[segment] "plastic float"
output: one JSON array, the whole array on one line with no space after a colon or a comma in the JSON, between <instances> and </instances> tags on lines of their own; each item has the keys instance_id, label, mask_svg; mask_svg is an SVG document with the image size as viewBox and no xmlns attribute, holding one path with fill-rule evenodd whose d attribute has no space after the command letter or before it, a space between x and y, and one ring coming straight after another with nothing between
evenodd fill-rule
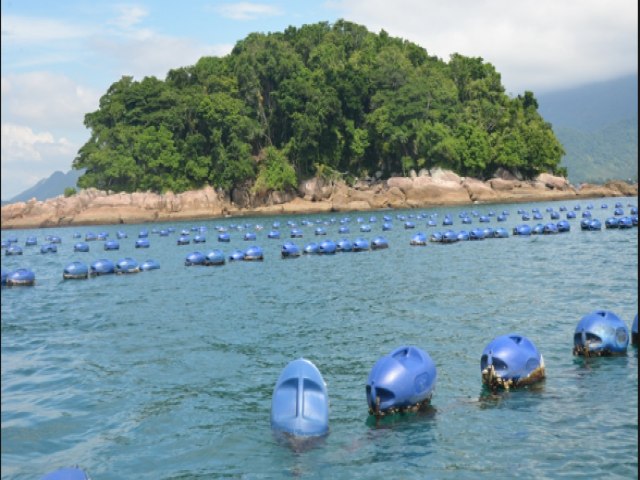
<instances>
[{"instance_id":1,"label":"plastic float","mask_svg":"<svg viewBox=\"0 0 640 480\"><path fill-rule=\"evenodd\" d=\"M196 243L204 243L206 242L206 238L205 236L200 234L196 234L194 237L193 242Z\"/></svg>"},{"instance_id":2,"label":"plastic float","mask_svg":"<svg viewBox=\"0 0 640 480\"><path fill-rule=\"evenodd\" d=\"M256 239L256 234L253 232L246 232L243 237L243 240L246 241L255 241Z\"/></svg>"},{"instance_id":3,"label":"plastic float","mask_svg":"<svg viewBox=\"0 0 640 480\"><path fill-rule=\"evenodd\" d=\"M331 240L325 240L321 242L319 246L318 253L323 254L335 254L337 250L337 246L335 242Z\"/></svg>"},{"instance_id":4,"label":"plastic float","mask_svg":"<svg viewBox=\"0 0 640 480\"><path fill-rule=\"evenodd\" d=\"M394 350L389 354L379 359L374 365L369 375L366 386L366 396L370 414L379 416L410 411L416 411L429 405L436 384L437 374L435 363L426 352L414 346L403 346Z\"/></svg>"},{"instance_id":5,"label":"plastic float","mask_svg":"<svg viewBox=\"0 0 640 480\"><path fill-rule=\"evenodd\" d=\"M353 243L353 251L356 252L367 251L370 249L370 245L369 241L363 238L357 238Z\"/></svg>"},{"instance_id":6,"label":"plastic float","mask_svg":"<svg viewBox=\"0 0 640 480\"><path fill-rule=\"evenodd\" d=\"M406 221L404 224L404 228L407 229L414 229L415 227L415 223L411 221Z\"/></svg>"},{"instance_id":7,"label":"plastic float","mask_svg":"<svg viewBox=\"0 0 640 480\"><path fill-rule=\"evenodd\" d=\"M267 236L270 239L279 239L280 237L280 232L276 230L273 230L269 232Z\"/></svg>"},{"instance_id":8,"label":"plastic float","mask_svg":"<svg viewBox=\"0 0 640 480\"><path fill-rule=\"evenodd\" d=\"M185 266L191 266L204 265L205 263L206 258L204 254L198 251L191 253L187 255L184 262Z\"/></svg>"},{"instance_id":9,"label":"plastic float","mask_svg":"<svg viewBox=\"0 0 640 480\"><path fill-rule=\"evenodd\" d=\"M74 246L73 250L75 251L73 252L89 252L89 246L87 243L83 242L77 242Z\"/></svg>"},{"instance_id":10,"label":"plastic float","mask_svg":"<svg viewBox=\"0 0 640 480\"><path fill-rule=\"evenodd\" d=\"M481 215L479 218L479 222L484 223L490 222L490 220L489 216L485 215Z\"/></svg>"},{"instance_id":11,"label":"plastic float","mask_svg":"<svg viewBox=\"0 0 640 480\"><path fill-rule=\"evenodd\" d=\"M90 478L86 472L79 468L61 468L47 474L39 480L90 480Z\"/></svg>"},{"instance_id":12,"label":"plastic float","mask_svg":"<svg viewBox=\"0 0 640 480\"><path fill-rule=\"evenodd\" d=\"M440 243L448 244L455 243L458 241L458 236L456 232L452 230L447 230L442 234L442 238Z\"/></svg>"},{"instance_id":13,"label":"plastic float","mask_svg":"<svg viewBox=\"0 0 640 480\"><path fill-rule=\"evenodd\" d=\"M389 231L393 228L391 223L389 222L385 222L384 224L383 222L382 229L384 231Z\"/></svg>"},{"instance_id":14,"label":"plastic float","mask_svg":"<svg viewBox=\"0 0 640 480\"><path fill-rule=\"evenodd\" d=\"M285 242L281 248L281 258L295 258L300 256L301 252L298 246L292 242Z\"/></svg>"},{"instance_id":15,"label":"plastic float","mask_svg":"<svg viewBox=\"0 0 640 480\"><path fill-rule=\"evenodd\" d=\"M566 220L559 220L556 225L558 233L565 233L570 231L570 225L568 221Z\"/></svg>"},{"instance_id":16,"label":"plastic float","mask_svg":"<svg viewBox=\"0 0 640 480\"><path fill-rule=\"evenodd\" d=\"M177 245L186 245L190 244L190 239L189 237L185 235L181 235L178 239L177 241ZM217 240L222 241L220 238Z\"/></svg>"},{"instance_id":17,"label":"plastic float","mask_svg":"<svg viewBox=\"0 0 640 480\"><path fill-rule=\"evenodd\" d=\"M301 230L296 228L292 228L290 232L290 238L302 238L303 236L303 234Z\"/></svg>"},{"instance_id":18,"label":"plastic float","mask_svg":"<svg viewBox=\"0 0 640 480\"><path fill-rule=\"evenodd\" d=\"M140 271L148 271L158 269L160 268L160 264L155 260L151 259L149 259L140 264Z\"/></svg>"},{"instance_id":19,"label":"plastic float","mask_svg":"<svg viewBox=\"0 0 640 480\"><path fill-rule=\"evenodd\" d=\"M104 250L119 250L120 246L118 241L114 240L108 240L104 242L103 246Z\"/></svg>"},{"instance_id":20,"label":"plastic float","mask_svg":"<svg viewBox=\"0 0 640 480\"><path fill-rule=\"evenodd\" d=\"M631 331L631 343L634 345L638 345L638 315L636 314L633 321Z\"/></svg>"},{"instance_id":21,"label":"plastic float","mask_svg":"<svg viewBox=\"0 0 640 480\"><path fill-rule=\"evenodd\" d=\"M35 276L34 272L28 269L24 268L19 268L19 269L12 271L7 274L6 283L7 286L31 286L35 285Z\"/></svg>"},{"instance_id":22,"label":"plastic float","mask_svg":"<svg viewBox=\"0 0 640 480\"><path fill-rule=\"evenodd\" d=\"M5 255L8 256L12 256L23 255L23 249L19 245L13 244L9 244L5 251Z\"/></svg>"},{"instance_id":23,"label":"plastic float","mask_svg":"<svg viewBox=\"0 0 640 480\"><path fill-rule=\"evenodd\" d=\"M366 224L364 224L359 227L360 232L366 233L371 232L371 226Z\"/></svg>"},{"instance_id":24,"label":"plastic float","mask_svg":"<svg viewBox=\"0 0 640 480\"><path fill-rule=\"evenodd\" d=\"M497 227L494 231L493 234L493 238L506 238L510 237L508 232L505 228L501 227Z\"/></svg>"},{"instance_id":25,"label":"plastic float","mask_svg":"<svg viewBox=\"0 0 640 480\"><path fill-rule=\"evenodd\" d=\"M482 240L485 238L484 231L483 229L478 228L471 230L469 233L469 239L472 240Z\"/></svg>"},{"instance_id":26,"label":"plastic float","mask_svg":"<svg viewBox=\"0 0 640 480\"><path fill-rule=\"evenodd\" d=\"M321 374L313 363L303 358L300 358L289 363L282 371L277 381L272 395L271 418L271 426L274 431L281 432L295 436L306 437L321 436L328 433L329 411L329 405L327 387Z\"/></svg>"},{"instance_id":27,"label":"plastic float","mask_svg":"<svg viewBox=\"0 0 640 480\"><path fill-rule=\"evenodd\" d=\"M258 246L251 246L245 250L244 255L244 261L262 261L264 258L264 256L262 248Z\"/></svg>"},{"instance_id":28,"label":"plastic float","mask_svg":"<svg viewBox=\"0 0 640 480\"><path fill-rule=\"evenodd\" d=\"M89 232L85 234L85 241L95 241L97 240L97 236L96 234L92 232Z\"/></svg>"},{"instance_id":29,"label":"plastic float","mask_svg":"<svg viewBox=\"0 0 640 480\"><path fill-rule=\"evenodd\" d=\"M149 248L150 244L148 238L144 237L136 240L135 244L135 248Z\"/></svg>"},{"instance_id":30,"label":"plastic float","mask_svg":"<svg viewBox=\"0 0 640 480\"><path fill-rule=\"evenodd\" d=\"M106 232L101 232L97 234L97 240L103 241L107 240L108 237L108 233Z\"/></svg>"},{"instance_id":31,"label":"plastic float","mask_svg":"<svg viewBox=\"0 0 640 480\"><path fill-rule=\"evenodd\" d=\"M550 219L552 220L556 220L560 219L560 212L556 211L552 211L551 213L550 211Z\"/></svg>"},{"instance_id":32,"label":"plastic float","mask_svg":"<svg viewBox=\"0 0 640 480\"><path fill-rule=\"evenodd\" d=\"M453 224L453 219L448 215L447 215L443 218L442 225L443 226L452 226Z\"/></svg>"},{"instance_id":33,"label":"plastic float","mask_svg":"<svg viewBox=\"0 0 640 480\"><path fill-rule=\"evenodd\" d=\"M25 246L33 246L37 245L37 238L34 236L30 236L26 238L25 242Z\"/></svg>"},{"instance_id":34,"label":"plastic float","mask_svg":"<svg viewBox=\"0 0 640 480\"><path fill-rule=\"evenodd\" d=\"M438 231L436 231L431 234L429 238L429 241L433 243L441 243L442 241L443 236L442 232Z\"/></svg>"},{"instance_id":35,"label":"plastic float","mask_svg":"<svg viewBox=\"0 0 640 480\"><path fill-rule=\"evenodd\" d=\"M63 279L84 279L88 278L89 274L89 269L87 265L78 261L74 261L69 264L63 269Z\"/></svg>"},{"instance_id":36,"label":"plastic float","mask_svg":"<svg viewBox=\"0 0 640 480\"><path fill-rule=\"evenodd\" d=\"M510 334L497 337L488 344L482 352L481 361L482 383L493 389L501 388L508 389L512 387L518 387L534 383L545 377L545 369L543 357L529 339L521 335L515 334Z\"/></svg>"},{"instance_id":37,"label":"plastic float","mask_svg":"<svg viewBox=\"0 0 640 480\"><path fill-rule=\"evenodd\" d=\"M115 265L115 272L118 274L128 274L137 273L140 271L138 262L134 259L130 257L125 257L117 262Z\"/></svg>"},{"instance_id":38,"label":"plastic float","mask_svg":"<svg viewBox=\"0 0 640 480\"><path fill-rule=\"evenodd\" d=\"M318 254L319 252L319 244L315 242L312 242L304 246L303 252L306 254Z\"/></svg>"},{"instance_id":39,"label":"plastic float","mask_svg":"<svg viewBox=\"0 0 640 480\"><path fill-rule=\"evenodd\" d=\"M536 235L540 235L545 233L545 225L538 223L532 227L532 234Z\"/></svg>"},{"instance_id":40,"label":"plastic float","mask_svg":"<svg viewBox=\"0 0 640 480\"><path fill-rule=\"evenodd\" d=\"M326 229L322 227L319 227L315 229L314 233L318 236L325 235L327 234Z\"/></svg>"},{"instance_id":41,"label":"plastic float","mask_svg":"<svg viewBox=\"0 0 640 480\"><path fill-rule=\"evenodd\" d=\"M216 266L225 265L226 261L224 253L220 250L212 250L208 252L205 256L205 265L210 266Z\"/></svg>"},{"instance_id":42,"label":"plastic float","mask_svg":"<svg viewBox=\"0 0 640 480\"><path fill-rule=\"evenodd\" d=\"M349 252L353 251L353 243L348 239L342 239L337 242L336 247L337 251L344 252Z\"/></svg>"},{"instance_id":43,"label":"plastic float","mask_svg":"<svg viewBox=\"0 0 640 480\"><path fill-rule=\"evenodd\" d=\"M618 228L618 224L619 222L617 218L613 217L610 217L605 220L605 227L608 229Z\"/></svg>"},{"instance_id":44,"label":"plastic float","mask_svg":"<svg viewBox=\"0 0 640 480\"><path fill-rule=\"evenodd\" d=\"M469 225L467 224L472 224L473 222L472 218L466 216L462 218L462 224Z\"/></svg>"},{"instance_id":45,"label":"plastic float","mask_svg":"<svg viewBox=\"0 0 640 480\"><path fill-rule=\"evenodd\" d=\"M410 245L415 246L423 246L427 245L427 239L425 234L421 232L418 232L412 237L410 241Z\"/></svg>"},{"instance_id":46,"label":"plastic float","mask_svg":"<svg viewBox=\"0 0 640 480\"><path fill-rule=\"evenodd\" d=\"M488 227L483 229L482 228L483 235L484 233L484 238L491 239L489 238L494 238L494 235L495 231L493 227Z\"/></svg>"},{"instance_id":47,"label":"plastic float","mask_svg":"<svg viewBox=\"0 0 640 480\"><path fill-rule=\"evenodd\" d=\"M462 230L457 233L457 237L459 241L466 241L470 240L469 232L465 230Z\"/></svg>"},{"instance_id":48,"label":"plastic float","mask_svg":"<svg viewBox=\"0 0 640 480\"><path fill-rule=\"evenodd\" d=\"M556 224L554 223L548 223L543 226L543 230L542 233L545 234L557 234L558 232L558 228Z\"/></svg>"},{"instance_id":49,"label":"plastic float","mask_svg":"<svg viewBox=\"0 0 640 480\"><path fill-rule=\"evenodd\" d=\"M145 228L138 233L138 238L147 238L148 236L148 232Z\"/></svg>"},{"instance_id":50,"label":"plastic float","mask_svg":"<svg viewBox=\"0 0 640 480\"><path fill-rule=\"evenodd\" d=\"M122 231L118 231L116 235L116 238L119 239L124 239L128 238L128 234Z\"/></svg>"},{"instance_id":51,"label":"plastic float","mask_svg":"<svg viewBox=\"0 0 640 480\"><path fill-rule=\"evenodd\" d=\"M610 311L604 310L597 310L581 318L577 326L574 335L574 343L573 354L584 356L605 356L623 354L626 352L629 341L629 332L627 326L617 315Z\"/></svg>"},{"instance_id":52,"label":"plastic float","mask_svg":"<svg viewBox=\"0 0 640 480\"><path fill-rule=\"evenodd\" d=\"M57 245L53 243L49 243L42 245L40 250L42 254L53 253L57 253Z\"/></svg>"},{"instance_id":53,"label":"plastic float","mask_svg":"<svg viewBox=\"0 0 640 480\"><path fill-rule=\"evenodd\" d=\"M229 256L229 261L243 261L245 257L245 253L239 249L235 249Z\"/></svg>"},{"instance_id":54,"label":"plastic float","mask_svg":"<svg viewBox=\"0 0 640 480\"><path fill-rule=\"evenodd\" d=\"M569 219L575 219L576 217L576 213L573 211L568 211L566 214L566 218Z\"/></svg>"},{"instance_id":55,"label":"plastic float","mask_svg":"<svg viewBox=\"0 0 640 480\"><path fill-rule=\"evenodd\" d=\"M106 259L100 259L90 264L90 275L95 276L110 274L115 273L115 265L110 260Z\"/></svg>"},{"instance_id":56,"label":"plastic float","mask_svg":"<svg viewBox=\"0 0 640 480\"><path fill-rule=\"evenodd\" d=\"M350 231L349 227L345 225L339 227L338 233L341 234L348 234Z\"/></svg>"},{"instance_id":57,"label":"plastic float","mask_svg":"<svg viewBox=\"0 0 640 480\"><path fill-rule=\"evenodd\" d=\"M592 214L590 210L585 210L584 212L583 210L581 217L584 218L591 218L592 216Z\"/></svg>"},{"instance_id":58,"label":"plastic float","mask_svg":"<svg viewBox=\"0 0 640 480\"><path fill-rule=\"evenodd\" d=\"M513 228L513 235L526 236L530 236L532 232L530 225L526 224L522 224Z\"/></svg>"},{"instance_id":59,"label":"plastic float","mask_svg":"<svg viewBox=\"0 0 640 480\"><path fill-rule=\"evenodd\" d=\"M619 218L618 223L618 228L621 229L633 228L633 223L631 217L627 216L624 216Z\"/></svg>"},{"instance_id":60,"label":"plastic float","mask_svg":"<svg viewBox=\"0 0 640 480\"><path fill-rule=\"evenodd\" d=\"M376 236L371 242L371 250L376 250L385 249L389 247L387 239L381 236Z\"/></svg>"}]
</instances>

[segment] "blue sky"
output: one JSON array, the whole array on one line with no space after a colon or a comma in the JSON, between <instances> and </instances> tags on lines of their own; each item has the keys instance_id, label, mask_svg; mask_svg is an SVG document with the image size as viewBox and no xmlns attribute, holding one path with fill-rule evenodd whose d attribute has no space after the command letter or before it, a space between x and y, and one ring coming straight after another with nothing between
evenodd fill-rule
<instances>
[{"instance_id":1,"label":"blue sky","mask_svg":"<svg viewBox=\"0 0 640 480\"><path fill-rule=\"evenodd\" d=\"M84 114L96 110L100 96L123 75L131 75L137 80L153 75L163 80L169 69L193 64L204 55L226 56L236 42L252 32L273 32L320 21L334 22L341 18L366 26L372 33L385 29L391 35L413 41L447 62L452 53L481 57L495 66L508 93L514 96L528 90L538 94L637 73L638 10L636 0L386 0L278 1L152 0L131 2L59 0L1 0L2 130L1 199L9 199L57 170L67 172L79 148L90 138L83 124Z\"/></svg>"}]
</instances>

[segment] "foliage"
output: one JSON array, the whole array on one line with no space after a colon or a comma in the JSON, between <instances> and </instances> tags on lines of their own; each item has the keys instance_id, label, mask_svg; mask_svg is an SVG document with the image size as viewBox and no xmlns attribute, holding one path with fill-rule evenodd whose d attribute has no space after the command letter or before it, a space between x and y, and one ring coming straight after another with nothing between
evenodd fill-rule
<instances>
[{"instance_id":1,"label":"foliage","mask_svg":"<svg viewBox=\"0 0 640 480\"><path fill-rule=\"evenodd\" d=\"M77 192L76 188L72 187L66 187L64 190L64 197L67 198L73 196L77 194Z\"/></svg>"},{"instance_id":2,"label":"foliage","mask_svg":"<svg viewBox=\"0 0 640 480\"><path fill-rule=\"evenodd\" d=\"M230 55L221 58L203 57L194 65L170 70L163 81L150 76L138 81L126 75L111 85L100 100L98 110L85 115L85 124L92 134L73 161L73 168L86 170L77 185L117 191L149 190L178 192L208 185L227 190L252 182L255 192L295 188L298 179L317 174L338 178L355 178L371 174L381 178L407 173L412 169L440 167L451 169L464 176L489 177L501 166L533 177L542 172L561 172L560 160L564 152L551 127L538 113L538 103L532 91L509 99L493 66L480 59L453 54L448 63L429 55L426 50L410 42L389 36L386 32L372 33L362 26L341 20L332 25L324 22L269 34L253 33L237 43Z\"/></svg>"}]
</instances>

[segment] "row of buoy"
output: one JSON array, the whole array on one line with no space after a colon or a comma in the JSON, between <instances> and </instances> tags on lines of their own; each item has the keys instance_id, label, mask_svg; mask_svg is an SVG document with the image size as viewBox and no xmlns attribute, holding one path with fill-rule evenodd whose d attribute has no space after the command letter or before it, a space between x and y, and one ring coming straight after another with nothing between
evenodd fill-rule
<instances>
[{"instance_id":1,"label":"row of buoy","mask_svg":"<svg viewBox=\"0 0 640 480\"><path fill-rule=\"evenodd\" d=\"M419 411L430 405L437 378L436 365L427 352L416 346L410 345L397 348L377 361L372 368L366 382L365 391L369 414L377 418L393 414ZM273 392L271 407L271 427L275 431L298 437L313 437L327 434L329 426L329 401L326 383L317 367L311 361L300 357L286 365L277 379ZM483 385L494 391L522 387L544 380L546 373L543 357L530 339L517 333L497 336L485 346L480 358L480 370ZM629 332L625 323L613 311L597 310L581 318L575 329L573 355L588 356L625 355L629 342ZM638 317L636 313L632 327L632 344L638 345Z\"/></svg>"}]
</instances>

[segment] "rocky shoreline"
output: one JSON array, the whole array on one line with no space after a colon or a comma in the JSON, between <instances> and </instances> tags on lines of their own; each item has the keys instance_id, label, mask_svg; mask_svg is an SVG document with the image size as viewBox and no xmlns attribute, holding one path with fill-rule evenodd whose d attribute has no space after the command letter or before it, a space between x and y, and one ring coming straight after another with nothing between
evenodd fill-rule
<instances>
[{"instance_id":1,"label":"rocky shoreline","mask_svg":"<svg viewBox=\"0 0 640 480\"><path fill-rule=\"evenodd\" d=\"M584 184L578 187L572 185L564 178L541 173L535 180L521 180L505 172L485 181L461 177L450 171L436 169L407 177L393 177L383 181L359 181L352 187L341 181L331 181L315 178L303 182L295 193L273 192L265 196L252 195L249 189L237 189L229 196L210 187L178 194L171 193L159 194L149 192L117 193L88 188L70 197L59 196L45 201L29 200L3 206L1 210L1 229L41 228L82 225L121 224L207 219L238 216L319 213L414 208L449 205L531 202L535 201L630 196L638 196L638 184L629 184L623 181L612 181L602 185Z\"/></svg>"}]
</instances>

